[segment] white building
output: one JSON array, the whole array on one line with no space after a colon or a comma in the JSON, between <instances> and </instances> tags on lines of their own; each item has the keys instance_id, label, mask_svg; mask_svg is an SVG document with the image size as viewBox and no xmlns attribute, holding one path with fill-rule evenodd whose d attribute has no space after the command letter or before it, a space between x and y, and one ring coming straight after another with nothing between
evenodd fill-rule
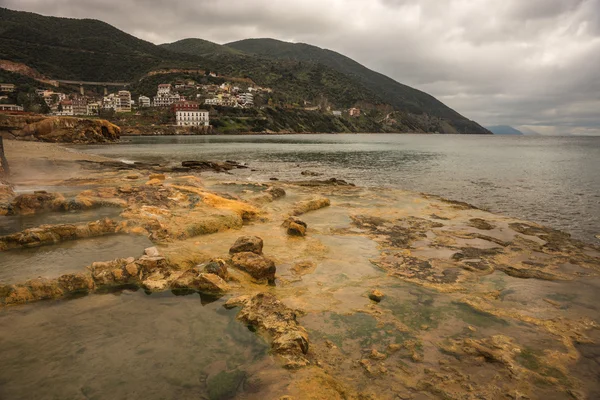
<instances>
[{"instance_id":1,"label":"white building","mask_svg":"<svg viewBox=\"0 0 600 400\"><path fill-rule=\"evenodd\" d=\"M249 93L245 93L238 95L238 101L246 106L252 106L254 105L253 96L254 98L253 94L248 92Z\"/></svg>"},{"instance_id":2,"label":"white building","mask_svg":"<svg viewBox=\"0 0 600 400\"><path fill-rule=\"evenodd\" d=\"M206 110L183 110L181 111L176 111L176 124L179 126L209 126L209 112Z\"/></svg>"},{"instance_id":3,"label":"white building","mask_svg":"<svg viewBox=\"0 0 600 400\"><path fill-rule=\"evenodd\" d=\"M166 95L170 94L171 92L171 84L159 84L158 87L157 96Z\"/></svg>"},{"instance_id":4,"label":"white building","mask_svg":"<svg viewBox=\"0 0 600 400\"><path fill-rule=\"evenodd\" d=\"M12 92L15 90L15 86L14 84L6 83L0 83L0 91L3 92Z\"/></svg>"},{"instance_id":5,"label":"white building","mask_svg":"<svg viewBox=\"0 0 600 400\"><path fill-rule=\"evenodd\" d=\"M87 105L87 115L96 115L99 113L100 105L99 103L90 103L88 104Z\"/></svg>"},{"instance_id":6,"label":"white building","mask_svg":"<svg viewBox=\"0 0 600 400\"><path fill-rule=\"evenodd\" d=\"M13 104L0 104L0 111L23 111L23 108L24 107Z\"/></svg>"},{"instance_id":7,"label":"white building","mask_svg":"<svg viewBox=\"0 0 600 400\"><path fill-rule=\"evenodd\" d=\"M178 94L167 94L169 95L164 95L160 96L158 95L154 97L154 106L157 107L167 107L173 104L173 103L181 101L181 96Z\"/></svg>"},{"instance_id":8,"label":"white building","mask_svg":"<svg viewBox=\"0 0 600 400\"><path fill-rule=\"evenodd\" d=\"M171 88L171 84L159 84L158 87L157 94L154 98L154 107L167 107L181 100L181 96L176 93L172 93Z\"/></svg>"},{"instance_id":9,"label":"white building","mask_svg":"<svg viewBox=\"0 0 600 400\"><path fill-rule=\"evenodd\" d=\"M59 103L59 106L56 112L56 115L65 116L72 116L74 115L73 102L69 100L64 100Z\"/></svg>"},{"instance_id":10,"label":"white building","mask_svg":"<svg viewBox=\"0 0 600 400\"><path fill-rule=\"evenodd\" d=\"M149 107L151 106L151 102L150 98L142 95L143 96L139 96L138 101L138 105L140 108Z\"/></svg>"},{"instance_id":11,"label":"white building","mask_svg":"<svg viewBox=\"0 0 600 400\"><path fill-rule=\"evenodd\" d=\"M342 115L342 111L339 111L335 110L337 111L332 111L332 114L337 117L341 117Z\"/></svg>"},{"instance_id":12,"label":"white building","mask_svg":"<svg viewBox=\"0 0 600 400\"><path fill-rule=\"evenodd\" d=\"M112 109L116 111L119 107L120 99L112 93L103 98L102 107L105 109Z\"/></svg>"},{"instance_id":13,"label":"white building","mask_svg":"<svg viewBox=\"0 0 600 400\"><path fill-rule=\"evenodd\" d=\"M207 105L220 105L221 100L219 98L215 97L216 98L205 99L204 104Z\"/></svg>"},{"instance_id":14,"label":"white building","mask_svg":"<svg viewBox=\"0 0 600 400\"><path fill-rule=\"evenodd\" d=\"M116 110L114 111L121 112L131 112L131 93L128 91L123 90L118 92L118 106Z\"/></svg>"}]
</instances>

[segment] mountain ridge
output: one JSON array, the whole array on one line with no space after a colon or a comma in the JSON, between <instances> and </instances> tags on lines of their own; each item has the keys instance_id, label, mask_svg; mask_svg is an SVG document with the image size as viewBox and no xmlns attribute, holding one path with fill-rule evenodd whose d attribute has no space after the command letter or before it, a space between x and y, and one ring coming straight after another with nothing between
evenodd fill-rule
<instances>
[{"instance_id":1,"label":"mountain ridge","mask_svg":"<svg viewBox=\"0 0 600 400\"><path fill-rule=\"evenodd\" d=\"M0 58L24 64L53 79L92 81L123 81L136 82L151 71L172 68L190 68L214 71L224 75L251 79L259 85L273 88L275 101L281 105L321 104L323 109L341 109L359 106L366 111L373 110L371 118L386 116L387 131L410 132L471 133L491 133L473 121L469 120L428 94L412 88L374 71L339 53L307 44L294 44L271 39L249 39L221 45L206 40L189 38L172 43L158 45L139 39L100 20L52 17L0 8Z\"/></svg>"},{"instance_id":2,"label":"mountain ridge","mask_svg":"<svg viewBox=\"0 0 600 400\"><path fill-rule=\"evenodd\" d=\"M496 125L494 126L487 126L486 128L494 134L497 135L524 135L524 133L511 126L505 125Z\"/></svg>"}]
</instances>

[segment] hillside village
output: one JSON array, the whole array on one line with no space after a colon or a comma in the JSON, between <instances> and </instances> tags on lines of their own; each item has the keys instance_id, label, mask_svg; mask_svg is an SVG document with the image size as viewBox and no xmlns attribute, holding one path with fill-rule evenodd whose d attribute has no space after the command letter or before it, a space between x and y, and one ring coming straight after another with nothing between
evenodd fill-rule
<instances>
[{"instance_id":1,"label":"hillside village","mask_svg":"<svg viewBox=\"0 0 600 400\"><path fill-rule=\"evenodd\" d=\"M143 94L135 95L136 90L118 90L111 93L104 86L104 95L99 95L93 90L87 90L82 84L76 93L76 86L59 86L57 81L55 88L35 88L35 94L29 92L28 97L38 97L32 102L34 110L28 110L22 105L10 103L12 93L19 90L18 86L12 83L0 83L0 112L22 112L35 111L57 116L77 116L98 117L127 120L127 115L144 116L161 114L160 124L181 127L211 127L211 115L218 115L217 108L224 115L228 114L227 109L250 110L274 106L272 89L245 82L219 80L223 83L199 83L191 79L165 79L164 83L157 84L154 96L147 96ZM324 113L340 118L344 116L359 117L362 112L357 107L346 110L332 110L328 104L313 105L310 101L305 101L300 104L283 104L284 108ZM212 78L218 78L217 74L212 72L208 75Z\"/></svg>"}]
</instances>

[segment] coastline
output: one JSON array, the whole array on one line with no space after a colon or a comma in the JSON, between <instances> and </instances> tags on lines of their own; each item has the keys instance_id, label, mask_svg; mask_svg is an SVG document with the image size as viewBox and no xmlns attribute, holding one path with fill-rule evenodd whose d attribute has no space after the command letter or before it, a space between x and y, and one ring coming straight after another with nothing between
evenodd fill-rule
<instances>
[{"instance_id":1,"label":"coastline","mask_svg":"<svg viewBox=\"0 0 600 400\"><path fill-rule=\"evenodd\" d=\"M5 310L34 309L41 300L67 298L75 292L89 294L90 301L102 301L105 292L131 286L154 294L180 290L223 298L228 306L237 309L239 323L251 325L271 349L275 362L262 361L242 367L248 376L270 376L256 393L247 394L248 398L304 397L309 387L311 398L387 398L428 393L435 396L475 395L492 399L499 384L511 393L562 398L598 390L598 385L581 366L595 347L582 347L579 343L598 343L597 313L590 312L599 279L600 248L574 240L561 232L525 221L490 213L461 202L399 190L357 187L340 180L318 179L256 183L237 180L235 174L218 175L215 170L161 171L149 164L121 165L113 159L84 153L55 144L8 141L7 154L17 187L23 190L45 186L44 201L14 203L7 209L14 214L27 205L33 214L75 212L113 207L121 211L121 218L66 225L50 225L0 238L0 242L16 251L31 246L58 246L116 234L147 237L154 249L136 249L141 256L124 260L100 259L78 273L2 284L0 307ZM242 235L260 237L265 247L237 254L231 250ZM568 300L577 292L577 303Z\"/></svg>"}]
</instances>

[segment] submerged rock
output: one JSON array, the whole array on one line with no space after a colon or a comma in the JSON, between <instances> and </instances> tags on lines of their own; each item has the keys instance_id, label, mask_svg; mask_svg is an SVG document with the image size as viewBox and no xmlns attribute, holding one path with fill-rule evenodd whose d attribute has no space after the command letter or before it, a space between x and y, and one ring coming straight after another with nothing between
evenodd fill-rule
<instances>
[{"instance_id":1,"label":"submerged rock","mask_svg":"<svg viewBox=\"0 0 600 400\"><path fill-rule=\"evenodd\" d=\"M322 173L306 170L305 170L301 172L301 175L306 176L321 176L324 174Z\"/></svg>"},{"instance_id":2,"label":"submerged rock","mask_svg":"<svg viewBox=\"0 0 600 400\"><path fill-rule=\"evenodd\" d=\"M301 261L294 264L291 268L291 270L294 274L302 276L307 274L312 273L316 270L317 265L315 262L307 260L308 261Z\"/></svg>"},{"instance_id":3,"label":"submerged rock","mask_svg":"<svg viewBox=\"0 0 600 400\"><path fill-rule=\"evenodd\" d=\"M235 161L227 161L223 162L215 161L183 161L181 164L182 167L191 169L195 170L206 171L225 172L234 169L244 169L248 168L247 166L239 163Z\"/></svg>"},{"instance_id":4,"label":"submerged rock","mask_svg":"<svg viewBox=\"0 0 600 400\"><path fill-rule=\"evenodd\" d=\"M270 338L272 347L274 352L285 357L288 361L288 366L295 367L305 365L309 362L303 356L308 353L309 347L308 333L297 321L297 315L295 311L287 307L272 294L264 293L260 293L249 299L246 299L242 308L237 317L240 320L255 327L259 333L263 334Z\"/></svg>"},{"instance_id":5,"label":"submerged rock","mask_svg":"<svg viewBox=\"0 0 600 400\"><path fill-rule=\"evenodd\" d=\"M299 181L293 182L295 185L312 187L317 186L356 186L353 184L341 179L333 178L323 180L317 180Z\"/></svg>"},{"instance_id":6,"label":"submerged rock","mask_svg":"<svg viewBox=\"0 0 600 400\"><path fill-rule=\"evenodd\" d=\"M87 293L92 291L96 288L91 276L84 274L67 274L55 279L38 278L27 281L22 284L0 286L0 304L9 305L20 304L43 300L56 299L75 294L82 293Z\"/></svg>"},{"instance_id":7,"label":"submerged rock","mask_svg":"<svg viewBox=\"0 0 600 400\"><path fill-rule=\"evenodd\" d=\"M329 199L324 197L317 197L312 199L296 203L291 213L294 216L298 216L307 213L307 212L317 210L328 206L331 204Z\"/></svg>"},{"instance_id":8,"label":"submerged rock","mask_svg":"<svg viewBox=\"0 0 600 400\"><path fill-rule=\"evenodd\" d=\"M107 218L102 220L79 224L46 225L42 225L36 228L27 229L17 233L0 237L0 251L24 247L34 247L58 243L63 241L79 239L99 236L107 234L115 233L117 225L113 220Z\"/></svg>"},{"instance_id":9,"label":"submerged rock","mask_svg":"<svg viewBox=\"0 0 600 400\"><path fill-rule=\"evenodd\" d=\"M236 394L246 378L246 373L243 371L236 370L232 371L222 371L207 380L207 387L208 395L210 400L225 400L234 398Z\"/></svg>"},{"instance_id":10,"label":"submerged rock","mask_svg":"<svg viewBox=\"0 0 600 400\"><path fill-rule=\"evenodd\" d=\"M251 252L259 255L262 254L263 245L263 241L260 237L254 236L240 236L236 241L230 249L228 253L233 254L243 252Z\"/></svg>"},{"instance_id":11,"label":"submerged rock","mask_svg":"<svg viewBox=\"0 0 600 400\"><path fill-rule=\"evenodd\" d=\"M276 267L274 262L270 259L262 255L251 252L241 252L233 254L232 261L233 266L246 272L254 278L258 280L275 280Z\"/></svg>"},{"instance_id":12,"label":"submerged rock","mask_svg":"<svg viewBox=\"0 0 600 400\"><path fill-rule=\"evenodd\" d=\"M473 218L471 219L470 219L467 225L468 225L477 229L482 230L491 230L495 228L496 227L483 219L479 218Z\"/></svg>"}]
</instances>

